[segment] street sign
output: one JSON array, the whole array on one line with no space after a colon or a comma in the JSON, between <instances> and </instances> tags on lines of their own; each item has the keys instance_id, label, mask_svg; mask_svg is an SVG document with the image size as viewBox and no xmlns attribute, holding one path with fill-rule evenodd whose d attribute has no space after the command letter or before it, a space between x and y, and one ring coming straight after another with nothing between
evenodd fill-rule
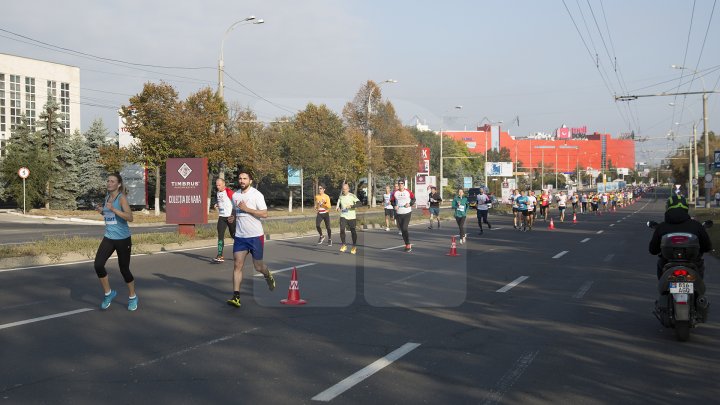
<instances>
[{"instance_id":1,"label":"street sign","mask_svg":"<svg viewBox=\"0 0 720 405\"><path fill-rule=\"evenodd\" d=\"M714 150L714 168L719 169L720 169L720 150L716 150L715 152Z\"/></svg>"},{"instance_id":2,"label":"street sign","mask_svg":"<svg viewBox=\"0 0 720 405\"><path fill-rule=\"evenodd\" d=\"M464 177L463 180L463 188L464 188L468 189L472 187L472 177Z\"/></svg>"},{"instance_id":3,"label":"street sign","mask_svg":"<svg viewBox=\"0 0 720 405\"><path fill-rule=\"evenodd\" d=\"M18 171L18 174L20 178L24 179L28 178L30 173L29 169L25 167L21 167Z\"/></svg>"}]
</instances>

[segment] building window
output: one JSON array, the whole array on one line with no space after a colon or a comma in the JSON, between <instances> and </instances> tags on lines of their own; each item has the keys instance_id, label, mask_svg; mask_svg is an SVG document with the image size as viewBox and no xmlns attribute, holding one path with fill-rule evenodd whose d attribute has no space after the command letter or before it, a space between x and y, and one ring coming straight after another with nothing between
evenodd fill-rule
<instances>
[{"instance_id":1,"label":"building window","mask_svg":"<svg viewBox=\"0 0 720 405\"><path fill-rule=\"evenodd\" d=\"M5 75L0 72L0 138L3 138L7 130L6 125L6 114L5 83Z\"/></svg>"},{"instance_id":2,"label":"building window","mask_svg":"<svg viewBox=\"0 0 720 405\"><path fill-rule=\"evenodd\" d=\"M25 114L29 121L31 131L35 131L36 111L35 88L35 78L29 77L25 77Z\"/></svg>"},{"instance_id":3,"label":"building window","mask_svg":"<svg viewBox=\"0 0 720 405\"><path fill-rule=\"evenodd\" d=\"M56 103L57 101L57 82L55 81L48 80L47 83L47 90L48 100L53 99Z\"/></svg>"},{"instance_id":4,"label":"building window","mask_svg":"<svg viewBox=\"0 0 720 405\"><path fill-rule=\"evenodd\" d=\"M6 151L7 141L4 139L0 139L0 158L5 157L6 155Z\"/></svg>"},{"instance_id":5,"label":"building window","mask_svg":"<svg viewBox=\"0 0 720 405\"><path fill-rule=\"evenodd\" d=\"M9 91L10 113L10 120L11 130L16 129L22 122L22 117L21 100L20 96L21 92L21 81L19 75L9 75L9 82L10 86Z\"/></svg>"},{"instance_id":6,"label":"building window","mask_svg":"<svg viewBox=\"0 0 720 405\"><path fill-rule=\"evenodd\" d=\"M68 134L70 133L70 126L69 122L70 116L70 96L69 83L61 83L60 101L62 124L65 133Z\"/></svg>"}]
</instances>

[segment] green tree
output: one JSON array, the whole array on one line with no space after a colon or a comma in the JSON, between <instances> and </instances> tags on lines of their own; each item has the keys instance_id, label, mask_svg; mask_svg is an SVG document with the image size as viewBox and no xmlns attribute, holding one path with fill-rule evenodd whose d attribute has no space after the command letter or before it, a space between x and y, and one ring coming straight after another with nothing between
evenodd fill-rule
<instances>
[{"instance_id":1,"label":"green tree","mask_svg":"<svg viewBox=\"0 0 720 405\"><path fill-rule=\"evenodd\" d=\"M63 133L58 135L56 139L55 156L54 166L63 174L55 180L53 190L51 201L52 206L60 209L73 210L77 208L77 200L81 192L80 180L81 172L80 163L78 153L84 146L82 135L77 131L69 136Z\"/></svg>"},{"instance_id":2,"label":"green tree","mask_svg":"<svg viewBox=\"0 0 720 405\"><path fill-rule=\"evenodd\" d=\"M77 148L79 166L82 177L80 193L80 198L86 202L97 201L105 194L107 172L103 166L100 153L101 148L107 147L110 143L108 139L109 132L101 119L95 119L80 139L82 143Z\"/></svg>"},{"instance_id":3,"label":"green tree","mask_svg":"<svg viewBox=\"0 0 720 405\"><path fill-rule=\"evenodd\" d=\"M0 163L0 180L5 191L5 196L13 199L21 206L23 202L23 182L17 173L20 167L27 167L30 171L30 175L26 180L26 207L31 208L45 202L46 181L51 171L51 166L48 153L39 134L31 130L29 121L24 116L22 122L12 132L12 136L8 142L6 157Z\"/></svg>"},{"instance_id":4,"label":"green tree","mask_svg":"<svg viewBox=\"0 0 720 405\"><path fill-rule=\"evenodd\" d=\"M48 153L48 160L51 165L52 169L46 178L45 196L44 198L45 208L49 210L51 201L53 198L53 183L62 175L63 167L56 159L56 154L55 149L58 142L66 139L63 125L61 121L62 117L59 111L59 106L53 97L48 97L48 100L39 116L37 124L39 128L39 132Z\"/></svg>"},{"instance_id":5,"label":"green tree","mask_svg":"<svg viewBox=\"0 0 720 405\"><path fill-rule=\"evenodd\" d=\"M160 215L161 180L161 170L168 158L181 157L188 152L187 139L184 135L182 111L177 92L171 85L164 83L145 83L142 92L130 98L129 105L121 107L121 115L126 121L129 132L140 141L133 146L135 156L149 168L154 171L155 183L155 215Z\"/></svg>"}]
</instances>

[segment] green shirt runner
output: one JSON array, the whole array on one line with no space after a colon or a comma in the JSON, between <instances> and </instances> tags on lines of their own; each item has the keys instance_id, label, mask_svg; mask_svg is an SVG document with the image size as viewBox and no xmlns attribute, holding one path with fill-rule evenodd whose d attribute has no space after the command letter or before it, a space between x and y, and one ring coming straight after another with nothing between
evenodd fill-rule
<instances>
[{"instance_id":1,"label":"green shirt runner","mask_svg":"<svg viewBox=\"0 0 720 405\"><path fill-rule=\"evenodd\" d=\"M349 193L346 195L340 195L338 201L340 209L340 216L349 220L356 219L356 212L355 208L347 208L353 206L360 201L353 193Z\"/></svg>"}]
</instances>

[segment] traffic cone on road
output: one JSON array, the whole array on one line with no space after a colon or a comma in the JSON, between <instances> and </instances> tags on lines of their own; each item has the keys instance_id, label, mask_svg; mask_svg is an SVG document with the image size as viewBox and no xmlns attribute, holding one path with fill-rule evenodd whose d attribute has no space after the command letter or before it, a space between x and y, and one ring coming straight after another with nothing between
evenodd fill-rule
<instances>
[{"instance_id":1,"label":"traffic cone on road","mask_svg":"<svg viewBox=\"0 0 720 405\"><path fill-rule=\"evenodd\" d=\"M455 236L452 236L451 239L451 245L450 252L447 254L445 255L450 256L459 256L458 252L457 254L456 244L456 240Z\"/></svg>"},{"instance_id":2,"label":"traffic cone on road","mask_svg":"<svg viewBox=\"0 0 720 405\"><path fill-rule=\"evenodd\" d=\"M551 216L550 221L550 223L548 227L548 229L553 230L555 229L554 222L553 223L553 219Z\"/></svg>"},{"instance_id":3,"label":"traffic cone on road","mask_svg":"<svg viewBox=\"0 0 720 405\"><path fill-rule=\"evenodd\" d=\"M287 305L302 305L306 304L306 301L300 298L299 287L297 276L297 271L295 267L293 269L291 279L288 294L288 298L281 300L281 303Z\"/></svg>"},{"instance_id":4,"label":"traffic cone on road","mask_svg":"<svg viewBox=\"0 0 720 405\"><path fill-rule=\"evenodd\" d=\"M575 212L573 215L573 218L572 222L573 224L577 224L577 218Z\"/></svg>"}]
</instances>

